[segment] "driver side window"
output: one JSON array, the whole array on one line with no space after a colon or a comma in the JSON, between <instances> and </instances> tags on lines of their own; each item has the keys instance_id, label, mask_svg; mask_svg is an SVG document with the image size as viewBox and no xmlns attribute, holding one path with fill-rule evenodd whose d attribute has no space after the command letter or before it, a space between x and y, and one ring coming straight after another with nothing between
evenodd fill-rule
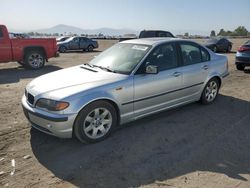
<instances>
[{"instance_id":1,"label":"driver side window","mask_svg":"<svg viewBox=\"0 0 250 188\"><path fill-rule=\"evenodd\" d=\"M79 38L74 38L74 40L72 40L76 43L79 42Z\"/></svg>"},{"instance_id":2,"label":"driver side window","mask_svg":"<svg viewBox=\"0 0 250 188\"><path fill-rule=\"evenodd\" d=\"M174 44L171 44L167 43L169 44L164 44L157 47L152 51L146 59L145 62L145 67L149 65L153 65L158 67L159 72L162 71L170 69L175 68L178 66L177 56L176 49Z\"/></svg>"}]
</instances>

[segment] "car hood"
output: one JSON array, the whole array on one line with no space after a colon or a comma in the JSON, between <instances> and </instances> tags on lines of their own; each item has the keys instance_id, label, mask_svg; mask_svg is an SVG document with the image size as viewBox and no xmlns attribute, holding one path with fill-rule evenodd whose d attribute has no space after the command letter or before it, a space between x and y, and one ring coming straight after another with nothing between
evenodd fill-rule
<instances>
[{"instance_id":1,"label":"car hood","mask_svg":"<svg viewBox=\"0 0 250 188\"><path fill-rule=\"evenodd\" d=\"M78 92L80 92L96 87L101 86L105 84L112 83L117 81L122 80L128 77L128 75L119 74L105 71L98 68L92 68L82 65L57 71L52 73L46 74L35 79L27 85L26 90L30 93L35 96L43 94L46 94L54 99L67 97Z\"/></svg>"}]
</instances>

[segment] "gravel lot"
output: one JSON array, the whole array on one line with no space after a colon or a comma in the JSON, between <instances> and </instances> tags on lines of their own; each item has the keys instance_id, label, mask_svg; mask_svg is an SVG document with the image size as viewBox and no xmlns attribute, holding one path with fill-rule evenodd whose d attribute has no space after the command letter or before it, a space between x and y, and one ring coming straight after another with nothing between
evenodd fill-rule
<instances>
[{"instance_id":1,"label":"gravel lot","mask_svg":"<svg viewBox=\"0 0 250 188\"><path fill-rule=\"evenodd\" d=\"M195 103L172 110L163 112L126 125L119 129L107 139L99 143L93 144L81 144L75 139L59 139L32 129L22 113L21 100L25 87L33 78L47 73L87 62L103 50L117 41L99 41L100 47L97 51L90 53L77 52L61 54L59 58L51 59L44 69L37 71L25 70L15 62L0 64L0 181L0 187L96 187L173 187L250 187L250 70L242 72L236 70L234 64L235 50L248 39L233 39L233 52L226 54L229 60L230 74L216 101L211 105L205 106ZM10 174L13 169L10 162L15 159L15 171L13 175Z\"/></svg>"}]
</instances>

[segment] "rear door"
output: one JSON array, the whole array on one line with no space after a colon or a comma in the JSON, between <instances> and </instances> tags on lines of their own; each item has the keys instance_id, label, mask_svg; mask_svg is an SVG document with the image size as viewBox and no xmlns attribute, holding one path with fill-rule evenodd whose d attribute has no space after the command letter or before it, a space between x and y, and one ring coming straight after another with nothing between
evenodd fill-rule
<instances>
[{"instance_id":1,"label":"rear door","mask_svg":"<svg viewBox=\"0 0 250 188\"><path fill-rule=\"evenodd\" d=\"M178 101L181 96L179 90L182 86L182 74L179 66L176 47L175 43L167 43L161 45L157 47L150 53L140 68L134 76L134 111L136 117L159 110L178 103ZM152 65L157 66L159 71L158 74L145 74L145 69L147 65Z\"/></svg>"},{"instance_id":2,"label":"rear door","mask_svg":"<svg viewBox=\"0 0 250 188\"><path fill-rule=\"evenodd\" d=\"M199 95L202 90L203 90L203 86L205 82L207 79L210 67L209 63L210 59L210 56L207 50L204 48L195 43L191 42L185 42L179 42L179 49L181 53L182 59L182 67L181 71L183 75L183 86L182 90L183 100L186 101L192 100Z\"/></svg>"},{"instance_id":3,"label":"rear door","mask_svg":"<svg viewBox=\"0 0 250 188\"><path fill-rule=\"evenodd\" d=\"M80 40L80 49L87 49L89 41L88 43L88 40L90 40L84 37L81 37Z\"/></svg>"},{"instance_id":4,"label":"rear door","mask_svg":"<svg viewBox=\"0 0 250 188\"><path fill-rule=\"evenodd\" d=\"M8 36L4 36L4 32L1 26L0 28L0 62L4 62L11 61L12 59L12 55L11 42Z\"/></svg>"}]
</instances>

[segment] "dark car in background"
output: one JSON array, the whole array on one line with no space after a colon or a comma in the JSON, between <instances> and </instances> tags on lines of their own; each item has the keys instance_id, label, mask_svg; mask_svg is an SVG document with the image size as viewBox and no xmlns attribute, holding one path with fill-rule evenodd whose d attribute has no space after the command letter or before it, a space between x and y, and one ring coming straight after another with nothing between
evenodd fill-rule
<instances>
[{"instance_id":1,"label":"dark car in background","mask_svg":"<svg viewBox=\"0 0 250 188\"><path fill-rule=\"evenodd\" d=\"M235 60L236 68L239 70L244 70L244 69L246 66L250 66L250 40L247 42L239 48L236 54L236 62Z\"/></svg>"},{"instance_id":2,"label":"dark car in background","mask_svg":"<svg viewBox=\"0 0 250 188\"><path fill-rule=\"evenodd\" d=\"M213 39L209 39L205 44L205 46L215 52L230 52L232 48L233 43L227 39L225 38L211 38Z\"/></svg>"},{"instance_id":3,"label":"dark car in background","mask_svg":"<svg viewBox=\"0 0 250 188\"><path fill-rule=\"evenodd\" d=\"M71 37L62 42L58 42L57 45L59 52L63 53L69 50L79 50L88 51L90 52L94 50L92 49L98 48L98 42L94 40L84 37Z\"/></svg>"},{"instance_id":4,"label":"dark car in background","mask_svg":"<svg viewBox=\"0 0 250 188\"><path fill-rule=\"evenodd\" d=\"M64 36L56 38L57 43L58 42L62 42L68 39L69 38L71 37L68 36Z\"/></svg>"},{"instance_id":5,"label":"dark car in background","mask_svg":"<svg viewBox=\"0 0 250 188\"><path fill-rule=\"evenodd\" d=\"M140 38L147 38L162 37L168 37L175 38L173 34L172 33L168 31L156 30L144 30L140 32L139 37Z\"/></svg>"}]
</instances>

